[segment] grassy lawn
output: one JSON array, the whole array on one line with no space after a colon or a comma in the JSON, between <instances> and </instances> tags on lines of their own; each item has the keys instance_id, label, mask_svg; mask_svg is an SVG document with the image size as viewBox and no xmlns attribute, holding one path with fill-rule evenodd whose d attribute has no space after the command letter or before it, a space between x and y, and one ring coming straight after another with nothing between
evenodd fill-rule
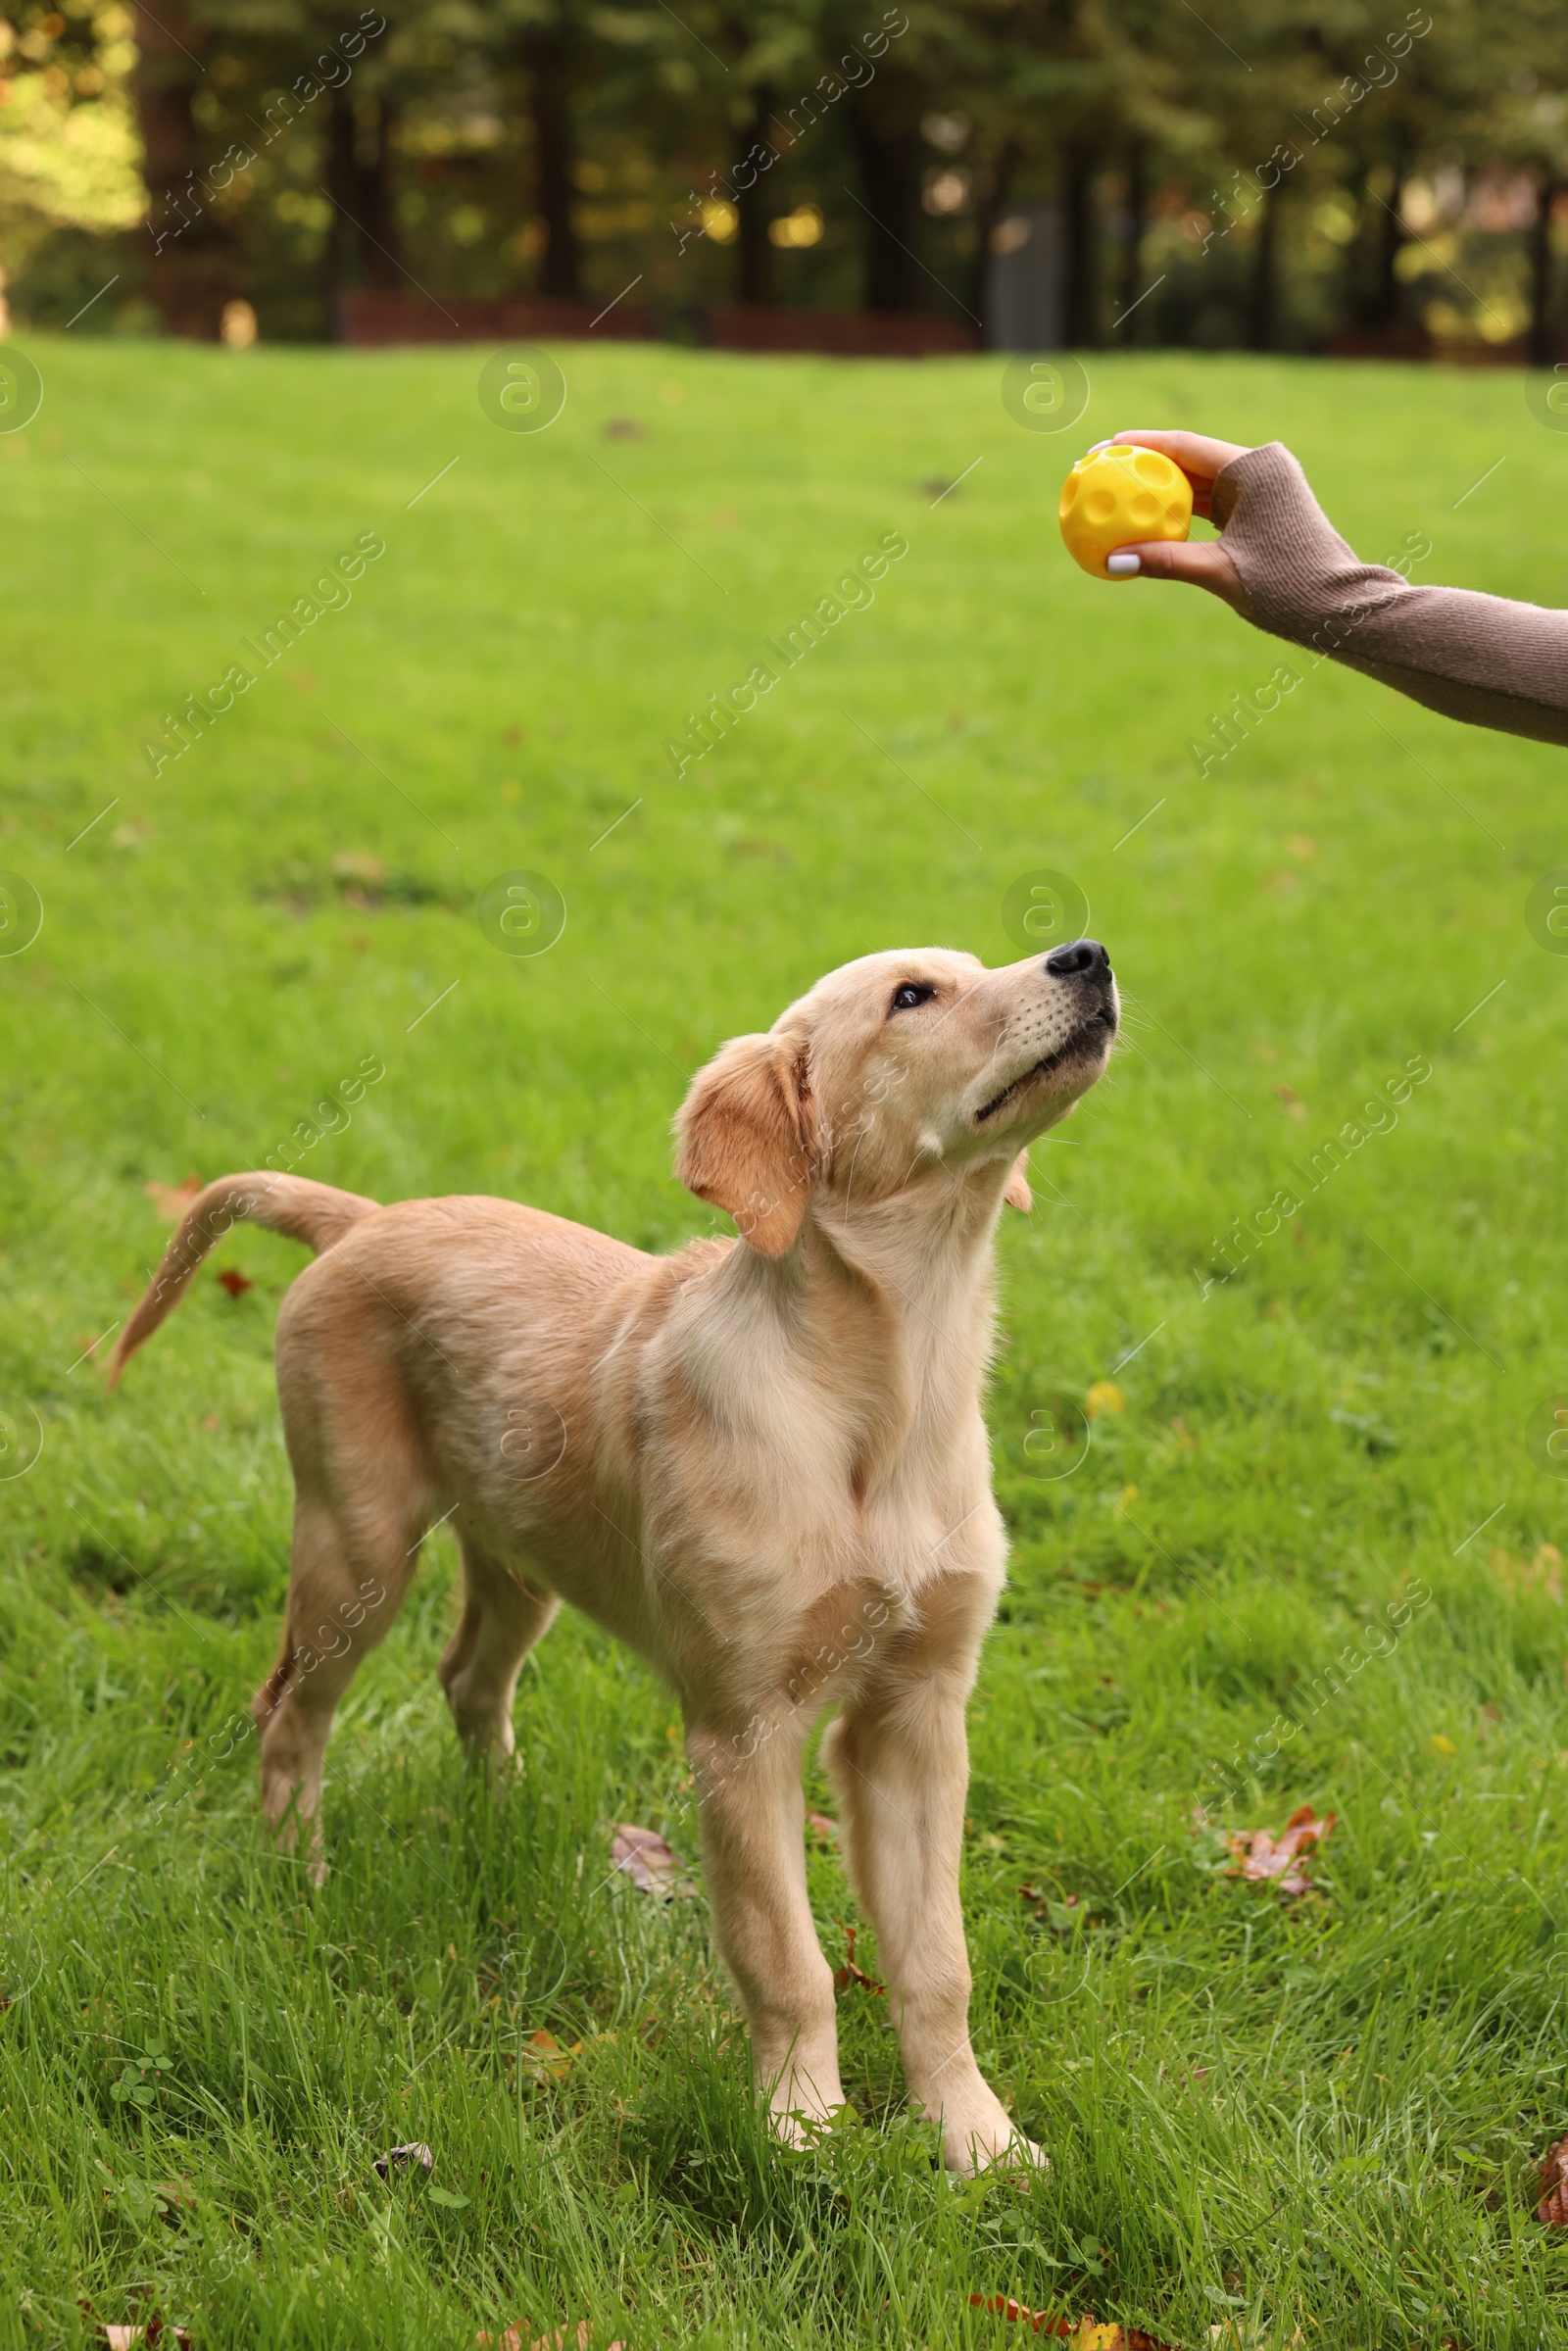
<instances>
[{"instance_id":1,"label":"grassy lawn","mask_svg":"<svg viewBox=\"0 0 1568 2351\"><path fill-rule=\"evenodd\" d=\"M1366 681L1323 665L1202 779L1190 743L1284 655L1208 598L1089 581L1060 551L1054 505L1069 457L1117 426L1181 421L1297 448L1337 522L1370 559L1430 537L1417 576L1560 603L1568 442L1533 421L1517 375L1196 358L1104 358L1082 425L1055 439L1012 422L992 362L858 367L568 346L566 409L546 433L498 431L474 397L481 354L228 353L42 342L43 412L1 445L8 660L0 862L41 896L42 934L0 965L5 1055L1 1523L3 2342L60 2343L157 2309L213 2345L462 2345L590 2318L593 2343L1004 2345L1021 2334L970 2294L1142 2326L1168 2343L1524 2346L1568 2343L1568 2257L1535 2219L1536 2159L1568 2126L1568 1636L1558 1573L1565 1489L1544 1466L1567 1295L1560 1137L1566 962L1534 942L1525 897L1568 853L1562 754L1448 726ZM775 2150L750 2105L744 2042L696 1900L664 1906L605 1876L614 1823L647 1822L696 1851L674 1706L640 1663L565 1617L523 1675L517 1785L493 1804L466 1778L433 1669L453 1612L454 1550L436 1536L400 1623L359 1673L328 1757L326 1886L263 1843L243 1708L275 1653L291 1499L270 1380L270 1328L302 1252L243 1229L110 1400L86 1348L126 1311L167 1233L148 1188L250 1166L316 1132L299 1171L383 1198L489 1190L665 1249L712 1223L670 1180L667 1123L698 1061L866 949L940 941L1009 961L1008 887L1047 866L1081 885L1130 1005L1113 1074L1037 1160L1036 1211L1004 1221L1003 1332L990 1413L1013 1573L974 1703L966 1890L981 2062L1054 2164L1048 2180L954 2186L906 2107L885 2001L852 1984L839 2002L852 2117L809 2155ZM665 743L890 531L909 552L711 753L678 778ZM165 722L366 533L386 552L176 759ZM1227 1876L1220 1831L1280 1828L1300 1803L1340 1816L1301 1897ZM497 953L474 900L512 868L545 873L566 902L564 935L536 958ZM830 1958L856 1919L835 1849L815 1842L809 1883ZM378 2179L375 2156L419 2139L435 2170ZM1093 1429L1077 1469L1049 1444Z\"/></svg>"}]
</instances>

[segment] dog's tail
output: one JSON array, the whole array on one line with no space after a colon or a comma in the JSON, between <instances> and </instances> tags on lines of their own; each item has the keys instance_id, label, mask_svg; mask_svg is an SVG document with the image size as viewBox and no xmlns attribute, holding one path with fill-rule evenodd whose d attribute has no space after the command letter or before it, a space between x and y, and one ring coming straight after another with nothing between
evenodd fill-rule
<instances>
[{"instance_id":1,"label":"dog's tail","mask_svg":"<svg viewBox=\"0 0 1568 2351\"><path fill-rule=\"evenodd\" d=\"M196 1197L168 1248L158 1272L122 1332L109 1366L108 1388L115 1388L129 1358L155 1331L176 1303L210 1249L239 1221L248 1220L305 1243L318 1254L332 1247L355 1221L380 1205L372 1200L315 1181L268 1171L224 1176L211 1183Z\"/></svg>"}]
</instances>

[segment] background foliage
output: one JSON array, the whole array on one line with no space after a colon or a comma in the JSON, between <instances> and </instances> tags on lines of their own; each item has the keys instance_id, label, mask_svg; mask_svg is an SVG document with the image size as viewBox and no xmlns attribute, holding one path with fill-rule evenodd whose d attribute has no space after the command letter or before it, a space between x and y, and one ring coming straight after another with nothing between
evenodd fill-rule
<instances>
[{"instance_id":1,"label":"background foliage","mask_svg":"<svg viewBox=\"0 0 1568 2351\"><path fill-rule=\"evenodd\" d=\"M0 116L0 247L19 319L62 325L97 294L82 332L171 327L214 335L225 300L248 299L269 338L327 335L343 288L420 286L447 295L583 294L605 303L633 283L667 336L700 341L713 300L941 311L981 332L993 323L988 260L1035 204L1059 206L1066 254L1065 341L1417 351L1429 344L1553 358L1561 335L1568 31L1550 0L1515 0L1504 13L1462 0L1407 10L1393 0L1231 0L1211 14L1141 0L697 0L678 14L652 0L388 0L384 13L298 0L172 0L156 14L110 0L65 9L29 0L0 31L11 74ZM778 158L760 173L745 163L760 142Z\"/></svg>"}]
</instances>

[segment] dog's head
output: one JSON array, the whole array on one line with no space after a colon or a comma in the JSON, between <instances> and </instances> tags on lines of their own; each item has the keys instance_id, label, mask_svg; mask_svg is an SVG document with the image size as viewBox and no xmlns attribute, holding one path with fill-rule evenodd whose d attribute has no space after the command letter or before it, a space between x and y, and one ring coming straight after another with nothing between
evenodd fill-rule
<instances>
[{"instance_id":1,"label":"dog's head","mask_svg":"<svg viewBox=\"0 0 1568 2351\"><path fill-rule=\"evenodd\" d=\"M1021 1154L1031 1141L1058 1121L1104 1072L1118 1025L1119 1002L1107 955L1097 942L1083 941L1001 969L988 970L970 955L935 949L869 955L827 975L763 1034L736 1038L696 1076L676 1121L678 1178L691 1192L730 1213L745 1240L772 1257L790 1249L812 1202L866 1206L989 1167L1007 1177L1005 1197L1021 1208L1030 1204Z\"/></svg>"}]
</instances>

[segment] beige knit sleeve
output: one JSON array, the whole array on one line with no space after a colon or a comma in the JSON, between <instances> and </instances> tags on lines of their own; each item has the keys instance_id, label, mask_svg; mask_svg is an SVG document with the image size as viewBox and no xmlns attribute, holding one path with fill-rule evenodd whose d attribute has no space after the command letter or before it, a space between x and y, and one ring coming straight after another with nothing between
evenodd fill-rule
<instances>
[{"instance_id":1,"label":"beige knit sleeve","mask_svg":"<svg viewBox=\"0 0 1568 2351\"><path fill-rule=\"evenodd\" d=\"M1258 627L1362 671L1451 718L1568 747L1568 612L1469 591L1411 583L1400 568L1362 563L1322 514L1297 459L1277 442L1231 460L1214 480L1211 511L1245 590L1247 614ZM1412 535L1410 564L1423 560L1420 537Z\"/></svg>"}]
</instances>

